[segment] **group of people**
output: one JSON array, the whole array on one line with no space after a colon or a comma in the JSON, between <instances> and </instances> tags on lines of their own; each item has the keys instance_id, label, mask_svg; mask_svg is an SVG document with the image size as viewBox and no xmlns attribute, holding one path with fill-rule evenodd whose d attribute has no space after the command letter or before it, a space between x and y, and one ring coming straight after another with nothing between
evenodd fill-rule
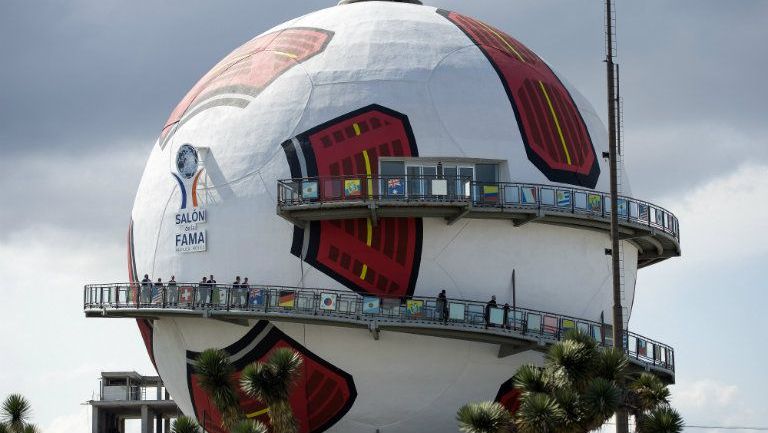
<instances>
[{"instance_id":1,"label":"group of people","mask_svg":"<svg viewBox=\"0 0 768 433\"><path fill-rule=\"evenodd\" d=\"M150 279L148 274L145 274L141 282L142 291L141 298L144 303L162 302L171 305L176 305L179 301L179 293L177 283L173 274L170 279L165 285L160 277L154 282ZM209 305L220 302L217 283L213 274L207 277L203 276L200 282L196 301L202 304ZM236 276L235 281L231 284L230 297L229 301L231 305L247 305L250 288L247 276L242 280L240 276Z\"/></svg>"},{"instance_id":2,"label":"group of people","mask_svg":"<svg viewBox=\"0 0 768 433\"><path fill-rule=\"evenodd\" d=\"M436 301L436 312L439 320L446 324L449 317L449 308L446 294L446 290L442 290L438 295ZM498 326L491 321L491 310L499 307L494 294L486 304L484 311L485 328ZM507 302L501 307L503 310L503 322L499 325L504 328L509 328L509 312L511 307Z\"/></svg>"}]
</instances>

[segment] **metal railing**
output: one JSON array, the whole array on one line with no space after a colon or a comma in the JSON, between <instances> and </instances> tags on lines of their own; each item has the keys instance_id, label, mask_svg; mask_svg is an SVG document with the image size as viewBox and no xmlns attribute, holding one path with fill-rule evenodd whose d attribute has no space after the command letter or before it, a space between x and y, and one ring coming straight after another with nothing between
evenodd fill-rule
<instances>
[{"instance_id":1,"label":"metal railing","mask_svg":"<svg viewBox=\"0 0 768 433\"><path fill-rule=\"evenodd\" d=\"M474 208L499 208L505 210L542 210L567 214L574 214L606 219L610 216L610 194L591 190L561 186L508 182L485 183L473 181L469 178L458 177L416 176L364 176L355 176L286 179L278 181L278 208L331 203L340 203L362 201L375 201L382 204L391 203L438 203L462 205ZM633 223L665 232L679 241L679 227L677 218L668 210L648 202L623 196L618 199L619 222Z\"/></svg>"},{"instance_id":2,"label":"metal railing","mask_svg":"<svg viewBox=\"0 0 768 433\"><path fill-rule=\"evenodd\" d=\"M293 316L297 318L319 318L367 323L388 323L430 325L439 328L472 330L486 333L554 342L560 340L568 330L576 329L592 336L601 346L612 346L611 325L564 315L511 306L492 306L485 302L455 299L439 300L433 297L384 298L360 295L355 292L267 285L235 286L231 285L194 283L179 283L175 285L164 285L133 283L118 283L84 286L84 311L105 312L109 310L130 309L138 315L145 311L149 313L160 310L177 311L222 311ZM625 351L630 358L655 367L674 372L674 352L672 347L628 331L625 334Z\"/></svg>"}]
</instances>

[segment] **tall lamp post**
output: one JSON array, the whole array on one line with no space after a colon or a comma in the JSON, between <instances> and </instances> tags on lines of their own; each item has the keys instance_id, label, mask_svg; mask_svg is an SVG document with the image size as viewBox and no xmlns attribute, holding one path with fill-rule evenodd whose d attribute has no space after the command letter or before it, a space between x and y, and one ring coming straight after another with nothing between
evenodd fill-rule
<instances>
[{"instance_id":1,"label":"tall lamp post","mask_svg":"<svg viewBox=\"0 0 768 433\"><path fill-rule=\"evenodd\" d=\"M610 175L611 219L610 229L612 266L613 306L613 346L618 350L624 351L623 312L621 294L618 219L618 161L617 136L618 116L616 94L616 66L614 62L614 45L613 0L605 0L606 8L606 57L607 81L608 115L609 150ZM628 433L628 415L625 409L621 408L616 411L616 433Z\"/></svg>"}]
</instances>

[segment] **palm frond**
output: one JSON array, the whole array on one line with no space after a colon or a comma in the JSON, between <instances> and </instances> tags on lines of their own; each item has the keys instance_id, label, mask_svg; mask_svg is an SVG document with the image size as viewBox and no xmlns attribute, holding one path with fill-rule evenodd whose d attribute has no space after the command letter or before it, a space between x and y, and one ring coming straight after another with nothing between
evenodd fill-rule
<instances>
[{"instance_id":1,"label":"palm frond","mask_svg":"<svg viewBox=\"0 0 768 433\"><path fill-rule=\"evenodd\" d=\"M249 365L242 371L240 384L245 393L269 404L276 401L287 400L293 387L298 379L302 364L302 359L299 353L287 348L281 348L274 351L267 362L257 362Z\"/></svg>"},{"instance_id":2,"label":"palm frond","mask_svg":"<svg viewBox=\"0 0 768 433\"><path fill-rule=\"evenodd\" d=\"M31 416L32 410L31 405L25 397L19 394L11 394L4 400L0 409L0 422L6 425L7 429L14 432L22 432L24 428L27 424Z\"/></svg>"},{"instance_id":3,"label":"palm frond","mask_svg":"<svg viewBox=\"0 0 768 433\"><path fill-rule=\"evenodd\" d=\"M566 340L553 345L546 354L547 367L553 372L553 376L560 385L571 385L581 388L591 379L595 365L595 361L599 354L595 346L591 345L587 345L575 340Z\"/></svg>"},{"instance_id":4,"label":"palm frond","mask_svg":"<svg viewBox=\"0 0 768 433\"><path fill-rule=\"evenodd\" d=\"M268 362L273 370L277 380L287 385L288 392L298 379L303 362L301 355L297 352L289 348L278 348L271 355Z\"/></svg>"},{"instance_id":5,"label":"palm frond","mask_svg":"<svg viewBox=\"0 0 768 433\"><path fill-rule=\"evenodd\" d=\"M508 432L511 421L511 415L504 406L499 403L487 401L489 402L472 403L462 406L457 412L457 419L459 423L459 430L465 433L504 433Z\"/></svg>"},{"instance_id":6,"label":"palm frond","mask_svg":"<svg viewBox=\"0 0 768 433\"><path fill-rule=\"evenodd\" d=\"M595 350L598 348L597 341L589 334L584 332L577 329L571 329L566 332L563 337L563 341L570 341L577 342L582 344L586 347Z\"/></svg>"},{"instance_id":7,"label":"palm frond","mask_svg":"<svg viewBox=\"0 0 768 433\"><path fill-rule=\"evenodd\" d=\"M242 420L233 426L230 433L268 433L268 429L266 425L260 421L256 420Z\"/></svg>"},{"instance_id":8,"label":"palm frond","mask_svg":"<svg viewBox=\"0 0 768 433\"><path fill-rule=\"evenodd\" d=\"M582 401L584 412L583 424L589 430L597 428L610 418L619 406L621 399L621 391L615 383L603 378L596 378L588 384L582 395Z\"/></svg>"},{"instance_id":9,"label":"palm frond","mask_svg":"<svg viewBox=\"0 0 768 433\"><path fill-rule=\"evenodd\" d=\"M36 425L32 424L28 424L24 427L23 432L24 433L40 433L41 431Z\"/></svg>"},{"instance_id":10,"label":"palm frond","mask_svg":"<svg viewBox=\"0 0 768 433\"><path fill-rule=\"evenodd\" d=\"M0 423L0 433L10 433L10 431L5 423Z\"/></svg>"},{"instance_id":11,"label":"palm frond","mask_svg":"<svg viewBox=\"0 0 768 433\"><path fill-rule=\"evenodd\" d=\"M638 433L679 433L683 430L684 423L683 419L677 411L668 406L661 406L642 416L638 420L637 429Z\"/></svg>"},{"instance_id":12,"label":"palm frond","mask_svg":"<svg viewBox=\"0 0 768 433\"><path fill-rule=\"evenodd\" d=\"M563 410L551 396L539 393L532 393L524 396L520 406L515 415L515 423L518 429L522 433L550 433L556 431L563 421L565 414Z\"/></svg>"},{"instance_id":13,"label":"palm frond","mask_svg":"<svg viewBox=\"0 0 768 433\"><path fill-rule=\"evenodd\" d=\"M557 430L562 433L575 433L581 431L580 424L583 420L584 412L579 394L571 388L559 388L554 390L552 396L558 405L562 409L563 413L560 428Z\"/></svg>"},{"instance_id":14,"label":"palm frond","mask_svg":"<svg viewBox=\"0 0 768 433\"><path fill-rule=\"evenodd\" d=\"M629 389L634 398L633 399L636 405L636 410L640 412L652 410L657 407L669 404L671 394L669 388L655 375L648 373L643 373L629 384Z\"/></svg>"},{"instance_id":15,"label":"palm frond","mask_svg":"<svg viewBox=\"0 0 768 433\"><path fill-rule=\"evenodd\" d=\"M231 421L232 415L239 412L239 401L232 378L234 372L234 368L229 359L229 355L224 351L216 349L207 349L200 354L197 359L194 366L195 372L199 377L200 386L212 400L214 404L221 413L225 422Z\"/></svg>"},{"instance_id":16,"label":"palm frond","mask_svg":"<svg viewBox=\"0 0 768 433\"><path fill-rule=\"evenodd\" d=\"M626 380L628 371L629 361L625 353L615 348L607 348L600 351L596 361L595 377L600 377L615 383Z\"/></svg>"},{"instance_id":17,"label":"palm frond","mask_svg":"<svg viewBox=\"0 0 768 433\"><path fill-rule=\"evenodd\" d=\"M198 424L191 418L184 416L179 416L173 423L171 429L171 433L200 433L200 428Z\"/></svg>"},{"instance_id":18,"label":"palm frond","mask_svg":"<svg viewBox=\"0 0 768 433\"><path fill-rule=\"evenodd\" d=\"M527 363L519 368L513 377L514 387L524 393L544 393L548 392L549 386L548 378L543 369Z\"/></svg>"}]
</instances>

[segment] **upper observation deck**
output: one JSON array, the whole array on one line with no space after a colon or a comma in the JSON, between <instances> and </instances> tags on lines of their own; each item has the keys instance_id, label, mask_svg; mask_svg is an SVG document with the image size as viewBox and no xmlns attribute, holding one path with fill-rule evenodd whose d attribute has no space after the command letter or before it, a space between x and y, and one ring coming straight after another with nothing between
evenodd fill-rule
<instances>
[{"instance_id":1,"label":"upper observation deck","mask_svg":"<svg viewBox=\"0 0 768 433\"><path fill-rule=\"evenodd\" d=\"M404 175L392 176L363 176L354 176L286 179L278 181L277 214L301 227L310 221L341 219L370 218L374 225L381 217L425 217L444 218L449 225L462 218L509 219L516 227L532 222L594 230L610 233L610 194L597 191L561 186L508 182L477 182L469 178ZM660 206L621 195L618 204L620 238L632 243L638 248L638 268L681 255L678 219L670 212Z\"/></svg>"},{"instance_id":2,"label":"upper observation deck","mask_svg":"<svg viewBox=\"0 0 768 433\"><path fill-rule=\"evenodd\" d=\"M612 326L601 322L513 306L493 306L481 301L453 299L438 300L434 297L383 298L361 295L354 292L265 285L251 285L246 288L233 286L184 283L168 286L159 286L151 284L123 283L85 286L83 299L85 317L119 317L158 319L164 317L202 317L247 325L247 319L255 319L368 329L376 340L381 330L499 344L499 358L530 350L545 351L548 346L561 339L567 331L575 329L592 336L601 346L612 347ZM625 330L625 349L633 368L653 372L668 382L674 382L674 352L672 347Z\"/></svg>"}]
</instances>

